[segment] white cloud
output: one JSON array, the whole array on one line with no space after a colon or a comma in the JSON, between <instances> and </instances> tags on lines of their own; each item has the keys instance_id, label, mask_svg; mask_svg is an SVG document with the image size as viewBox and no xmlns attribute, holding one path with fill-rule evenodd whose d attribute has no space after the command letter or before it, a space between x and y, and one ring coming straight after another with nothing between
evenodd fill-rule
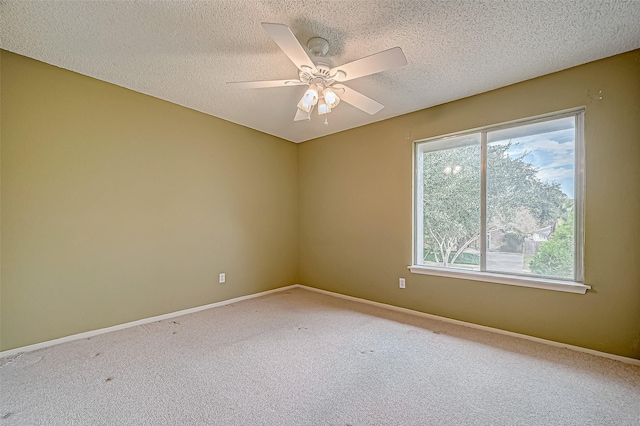
<instances>
[{"instance_id":1,"label":"white cloud","mask_svg":"<svg viewBox=\"0 0 640 426\"><path fill-rule=\"evenodd\" d=\"M538 166L541 170L550 168L565 167L569 167L573 172L574 162L574 155L569 155L571 156L566 156L558 158L554 158L553 161L544 163L544 164Z\"/></svg>"},{"instance_id":2,"label":"white cloud","mask_svg":"<svg viewBox=\"0 0 640 426\"><path fill-rule=\"evenodd\" d=\"M539 176L544 180L548 180L547 176L555 176L559 174L564 176L568 173L573 173L574 157L574 142L571 140L562 143L539 135L535 135L514 140L515 145L511 146L507 154L513 157L523 156L526 152L528 154L523 159L528 162L540 170ZM557 168L569 168L567 172L550 172Z\"/></svg>"},{"instance_id":3,"label":"white cloud","mask_svg":"<svg viewBox=\"0 0 640 426\"><path fill-rule=\"evenodd\" d=\"M553 140L545 138L537 138L528 137L526 138L521 138L513 141L514 145L511 146L508 152L512 155L516 156L528 151L530 152L545 151L557 155L568 155L574 153L574 145L573 141L563 143Z\"/></svg>"},{"instance_id":4,"label":"white cloud","mask_svg":"<svg viewBox=\"0 0 640 426\"><path fill-rule=\"evenodd\" d=\"M573 168L567 168L555 167L553 168L549 168L541 169L537 174L540 179L544 181L558 181L571 178L571 180L574 176L574 172Z\"/></svg>"},{"instance_id":5,"label":"white cloud","mask_svg":"<svg viewBox=\"0 0 640 426\"><path fill-rule=\"evenodd\" d=\"M531 164L538 169L537 177L543 181L560 183L562 191L573 198L573 186L575 174L574 168L575 156L575 146L573 129L561 131L527 136L510 140L513 144L505 154L514 157L520 157L526 153L523 160Z\"/></svg>"}]
</instances>

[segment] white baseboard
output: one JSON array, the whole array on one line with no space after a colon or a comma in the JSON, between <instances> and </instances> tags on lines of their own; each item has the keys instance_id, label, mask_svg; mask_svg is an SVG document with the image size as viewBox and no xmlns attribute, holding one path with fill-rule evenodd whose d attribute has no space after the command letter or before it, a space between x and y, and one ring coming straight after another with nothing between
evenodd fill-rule
<instances>
[{"instance_id":1,"label":"white baseboard","mask_svg":"<svg viewBox=\"0 0 640 426\"><path fill-rule=\"evenodd\" d=\"M396 306L368 300L307 286L297 283L297 287L316 292L348 300L367 304L391 310L422 317L472 328L495 333L528 340L553 346L590 354L614 360L633 365L640 366L640 359L630 358L563 343L540 338L476 324L457 320L426 313Z\"/></svg>"},{"instance_id":2,"label":"white baseboard","mask_svg":"<svg viewBox=\"0 0 640 426\"><path fill-rule=\"evenodd\" d=\"M165 314L91 331L85 332L26 346L0 352L0 358L14 355L20 353L28 352L71 341L91 337L110 332L168 319L238 302L270 294L295 288L300 288L352 301L371 305L395 311L467 327L514 337L594 355L633 365L640 366L640 360L599 351L531 336L476 324L457 320L378 302L346 295L299 284L295 284L214 303Z\"/></svg>"},{"instance_id":3,"label":"white baseboard","mask_svg":"<svg viewBox=\"0 0 640 426\"><path fill-rule=\"evenodd\" d=\"M231 304L245 300L263 296L269 294L286 290L298 287L298 284L287 286L253 294L238 297L218 302L187 309L138 320L113 326L85 332L17 348L12 349L0 352L0 358L14 355L20 353L28 352L37 350L67 342L91 337L110 332L168 319L197 312L208 309Z\"/></svg>"}]
</instances>

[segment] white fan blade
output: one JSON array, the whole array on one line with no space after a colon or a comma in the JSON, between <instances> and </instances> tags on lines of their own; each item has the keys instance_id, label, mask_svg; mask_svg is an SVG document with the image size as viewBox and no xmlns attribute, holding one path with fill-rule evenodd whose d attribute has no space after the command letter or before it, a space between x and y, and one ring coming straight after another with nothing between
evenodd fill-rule
<instances>
[{"instance_id":1,"label":"white fan blade","mask_svg":"<svg viewBox=\"0 0 640 426\"><path fill-rule=\"evenodd\" d=\"M384 71L403 66L407 64L407 60L401 48L395 47L340 66L332 68L330 71L331 76L336 75L335 81L346 81Z\"/></svg>"},{"instance_id":2,"label":"white fan blade","mask_svg":"<svg viewBox=\"0 0 640 426\"><path fill-rule=\"evenodd\" d=\"M333 84L332 88L336 89L336 93L341 100L348 103L357 108L371 115L375 114L385 107L383 105L368 97L344 85Z\"/></svg>"},{"instance_id":3,"label":"white fan blade","mask_svg":"<svg viewBox=\"0 0 640 426\"><path fill-rule=\"evenodd\" d=\"M304 85L308 84L300 81L292 80L271 80L269 81L257 81L235 82L227 82L226 84L234 87L250 89L251 88L263 88L278 87L295 86Z\"/></svg>"},{"instance_id":4,"label":"white fan blade","mask_svg":"<svg viewBox=\"0 0 640 426\"><path fill-rule=\"evenodd\" d=\"M262 26L281 49L285 53L298 69L305 71L309 69L313 72L317 72L315 65L311 60L295 36L287 26L283 24L267 23L262 22Z\"/></svg>"},{"instance_id":5,"label":"white fan blade","mask_svg":"<svg viewBox=\"0 0 640 426\"><path fill-rule=\"evenodd\" d=\"M296 114L294 118L294 121L297 121L308 120L309 115L310 114L298 108L297 109Z\"/></svg>"}]
</instances>

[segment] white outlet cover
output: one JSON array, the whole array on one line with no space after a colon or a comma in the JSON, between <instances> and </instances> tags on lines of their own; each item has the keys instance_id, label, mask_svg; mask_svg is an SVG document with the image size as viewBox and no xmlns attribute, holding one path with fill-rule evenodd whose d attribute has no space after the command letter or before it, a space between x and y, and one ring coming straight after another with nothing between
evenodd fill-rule
<instances>
[{"instance_id":1,"label":"white outlet cover","mask_svg":"<svg viewBox=\"0 0 640 426\"><path fill-rule=\"evenodd\" d=\"M399 287L401 288L405 288L405 280L404 278L400 278L399 281Z\"/></svg>"},{"instance_id":2,"label":"white outlet cover","mask_svg":"<svg viewBox=\"0 0 640 426\"><path fill-rule=\"evenodd\" d=\"M226 274L224 273L220 273L219 276L219 283L224 283L226 280Z\"/></svg>"}]
</instances>

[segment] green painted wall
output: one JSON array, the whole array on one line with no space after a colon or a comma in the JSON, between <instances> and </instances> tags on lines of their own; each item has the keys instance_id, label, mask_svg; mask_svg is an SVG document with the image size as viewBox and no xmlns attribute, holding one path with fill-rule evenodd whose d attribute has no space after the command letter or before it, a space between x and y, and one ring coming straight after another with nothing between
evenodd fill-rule
<instances>
[{"instance_id":1,"label":"green painted wall","mask_svg":"<svg viewBox=\"0 0 640 426\"><path fill-rule=\"evenodd\" d=\"M297 282L297 148L295 144L151 97L4 51L1 55L1 254L1 349L4 350L279 287ZM227 273L227 284L217 284L219 272Z\"/></svg>"},{"instance_id":2,"label":"green painted wall","mask_svg":"<svg viewBox=\"0 0 640 426\"><path fill-rule=\"evenodd\" d=\"M299 147L300 281L307 285L438 315L629 357L640 358L640 51L634 51L475 96L303 143ZM594 288L585 295L581 295L440 277L411 274L407 269L412 260L412 141L473 128L581 106L586 107L585 123L586 143L586 207L585 282ZM407 289L398 289L398 277L406 277Z\"/></svg>"}]
</instances>

